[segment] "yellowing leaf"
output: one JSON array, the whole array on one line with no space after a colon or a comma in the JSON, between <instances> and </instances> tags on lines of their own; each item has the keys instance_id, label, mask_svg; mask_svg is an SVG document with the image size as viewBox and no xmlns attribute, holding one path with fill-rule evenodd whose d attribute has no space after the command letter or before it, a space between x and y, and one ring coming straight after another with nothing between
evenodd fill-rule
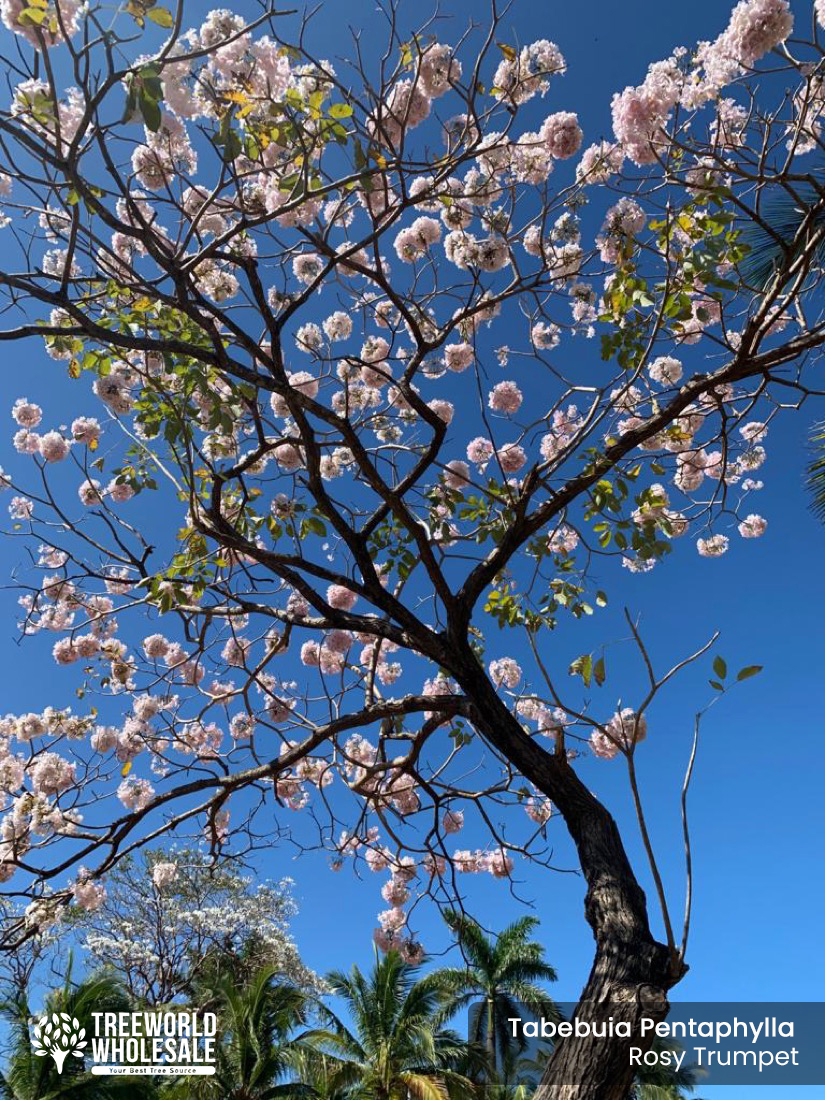
<instances>
[{"instance_id":1,"label":"yellowing leaf","mask_svg":"<svg viewBox=\"0 0 825 1100\"><path fill-rule=\"evenodd\" d=\"M121 776L124 777L128 776L132 769L132 760L126 762L121 770Z\"/></svg>"},{"instance_id":2,"label":"yellowing leaf","mask_svg":"<svg viewBox=\"0 0 825 1100\"><path fill-rule=\"evenodd\" d=\"M168 29L174 27L175 19L171 11L165 8L152 8L147 13L148 19L164 29Z\"/></svg>"}]
</instances>

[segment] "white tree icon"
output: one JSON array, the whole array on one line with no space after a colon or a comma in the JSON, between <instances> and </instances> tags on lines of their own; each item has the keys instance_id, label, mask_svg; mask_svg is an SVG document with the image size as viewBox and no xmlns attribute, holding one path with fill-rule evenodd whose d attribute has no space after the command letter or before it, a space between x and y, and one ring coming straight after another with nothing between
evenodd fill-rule
<instances>
[{"instance_id":1,"label":"white tree icon","mask_svg":"<svg viewBox=\"0 0 825 1100\"><path fill-rule=\"evenodd\" d=\"M79 1021L64 1012L55 1012L50 1016L44 1015L34 1027L32 1045L35 1055L42 1057L49 1055L53 1058L59 1074L62 1072L66 1058L70 1053L77 1057L83 1057L83 1049L87 1044L85 1028L81 1028Z\"/></svg>"}]
</instances>

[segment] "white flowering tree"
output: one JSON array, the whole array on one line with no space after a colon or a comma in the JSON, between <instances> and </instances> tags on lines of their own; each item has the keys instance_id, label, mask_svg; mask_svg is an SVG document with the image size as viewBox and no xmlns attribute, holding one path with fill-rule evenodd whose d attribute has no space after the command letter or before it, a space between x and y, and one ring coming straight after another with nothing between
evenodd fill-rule
<instances>
[{"instance_id":1,"label":"white flowering tree","mask_svg":"<svg viewBox=\"0 0 825 1100\"><path fill-rule=\"evenodd\" d=\"M471 871L508 881L519 858L546 859L547 824L554 807L578 850L597 955L581 999L659 1012L684 971L688 927L676 927L648 836L635 765L651 702L675 671L658 670L630 621L648 683L638 698L607 705L603 649L558 669L546 640L603 607L613 576L652 569L682 537L678 553L720 557L732 538L759 537L767 521L750 507L771 418L810 394L825 332L817 290L825 201L810 155L821 148L822 54L816 42L788 41L794 23L787 0L741 0L717 38L663 60L612 102L614 138L581 149L583 133L564 99L564 55L546 39L516 49L492 2L490 24L444 43L427 26L404 34L404 6L383 5L387 50L368 57L359 39L335 66L313 55L312 32L267 7L202 14L199 5L130 0L116 17L74 0L3 0L11 88L0 113L0 148L7 268L0 276L5 342L35 338L77 386L71 413L20 396L6 485L12 535L31 540L33 563L21 601L32 653L76 670L79 709L55 705L3 719L0 774L5 795L0 874L10 894L29 900L26 919L6 932L10 947L73 902L94 911L120 858L166 835L204 834L215 853L243 854L278 843L329 847L336 870L349 862L386 874L377 941L419 959L409 913L419 897L460 898ZM591 755L626 767L658 897L659 939L615 821L581 773ZM571 1039L551 1059L539 1096L625 1096L630 1072L621 1041L600 1052ZM803 210L787 237L766 214L778 200ZM487 837L481 848L455 848L466 815ZM749 247L768 241L771 261L754 265Z\"/></svg>"},{"instance_id":2,"label":"white flowering tree","mask_svg":"<svg viewBox=\"0 0 825 1100\"><path fill-rule=\"evenodd\" d=\"M306 988L319 988L319 980L302 963L288 929L290 920L297 912L289 880L272 883L253 880L228 863L217 867L201 849L183 849L170 852L151 850L117 864L107 878L105 897L92 911L78 911L78 931L92 960L115 974L133 999L144 1004L163 1005L181 996L196 997L199 990L209 989L228 966L239 981L245 971L251 975L264 968L274 968L284 980Z\"/></svg>"}]
</instances>

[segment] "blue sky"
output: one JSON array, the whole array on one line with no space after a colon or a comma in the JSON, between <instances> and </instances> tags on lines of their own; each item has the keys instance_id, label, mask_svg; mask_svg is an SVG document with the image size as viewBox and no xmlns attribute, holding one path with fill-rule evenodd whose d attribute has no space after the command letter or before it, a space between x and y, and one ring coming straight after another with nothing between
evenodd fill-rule
<instances>
[{"instance_id":1,"label":"blue sky","mask_svg":"<svg viewBox=\"0 0 825 1100\"><path fill-rule=\"evenodd\" d=\"M718 703L703 722L701 753L691 798L696 870L696 900L687 976L677 991L678 999L696 1001L802 1001L819 999L825 974L819 944L824 896L822 871L822 653L824 529L810 516L803 488L806 430L821 411L811 406L773 421L759 509L770 520L766 536L757 542L736 543L721 561L701 559L686 545L647 577L623 576L613 589L613 603L639 613L651 649L664 662L700 645L717 628L724 632L719 648L733 668L757 662L765 672ZM608 132L611 93L641 80L648 62L666 56L674 46L716 36L727 18L728 3L712 0L676 5L654 0L588 0L587 4L519 3L508 19L522 43L546 36L558 44L568 60L568 75L555 82L546 103L548 110L577 110L589 143ZM355 882L348 870L334 877L326 869L325 857L274 850L258 861L262 876L293 875L301 912L293 930L306 962L317 970L368 963L380 881ZM488 927L498 928L525 911L525 901L541 920L540 937L559 973L558 1000L574 999L591 965L592 943L582 912L583 885L576 876L527 867L521 873L520 900L486 875L473 885L468 906ZM706 663L679 680L651 716L651 734L637 760L649 796L650 823L678 914L682 887L680 826L676 801L695 711L709 698ZM2 709L37 708L53 700L43 698L43 667L7 628L0 628L0 655L6 675ZM50 389L52 402L68 389L64 379L53 380L55 366L33 345L5 348L0 379L0 410L19 394L21 373L32 399ZM314 48L332 60L343 51L341 30L347 24L362 28L367 49L377 26L370 0L325 1L314 22ZM618 766L588 762L585 775L620 821L635 866L648 887L626 787ZM443 41L456 37L470 16L483 21L490 6L482 0L444 0ZM437 912L420 907L416 912L421 939L435 950L448 946ZM559 866L575 866L558 822L551 833ZM707 1097L738 1100L751 1092L731 1087L701 1090ZM18 559L18 546L0 546L4 578ZM1 622L11 623L15 595L0 592ZM788 1095L786 1089L763 1088L759 1100ZM825 1096L824 1086L794 1092L800 1097ZM401 10L419 15L429 9L406 0ZM810 20L808 3L793 3L800 19ZM573 653L585 650L580 634L573 644ZM559 639L563 659L567 660L567 641Z\"/></svg>"}]
</instances>

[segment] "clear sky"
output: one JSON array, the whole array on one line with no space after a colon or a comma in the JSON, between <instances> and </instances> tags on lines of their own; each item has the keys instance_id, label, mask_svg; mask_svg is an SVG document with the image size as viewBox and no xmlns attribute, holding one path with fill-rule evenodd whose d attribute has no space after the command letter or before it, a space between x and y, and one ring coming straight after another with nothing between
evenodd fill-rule
<instances>
[{"instance_id":1,"label":"clear sky","mask_svg":"<svg viewBox=\"0 0 825 1100\"><path fill-rule=\"evenodd\" d=\"M690 1001L807 1001L820 999L825 970L820 949L823 902L823 708L822 645L825 530L809 514L803 487L806 430L825 410L811 406L773 421L759 509L770 521L762 540L734 544L723 560L700 559L691 546L681 546L649 576L624 576L612 602L640 614L650 646L663 663L701 644L716 628L724 631L721 649L732 667L759 663L765 672L721 701L707 717L691 802L695 847L696 895L688 974L676 995ZM521 43L544 37L555 40L568 60L568 74L553 84L546 108L578 111L588 144L608 132L611 93L642 79L648 62L667 56L674 46L717 35L730 9L724 0L669 4L656 0L587 0L583 3L533 2L518 3L508 19ZM293 875L302 912L293 929L306 963L318 970L370 963L379 880L356 882L348 870L336 876L327 871L325 857L275 850L258 861L262 876ZM558 1000L574 999L589 970L593 946L582 912L583 886L579 877L526 867L519 871L518 899L487 875L472 884L467 906L489 927L496 930L530 906L541 921L539 935L559 973ZM650 717L650 736L637 757L650 803L651 826L678 914L683 883L677 797L695 711L709 698L706 665L681 678ZM53 402L68 388L60 369L33 345L4 348L0 368L0 411L22 392L37 400L48 387ZM5 676L2 710L36 709L55 700L43 696L44 668L30 647L17 648L12 625L0 629L0 655ZM371 0L322 0L314 25L315 52L334 60L346 50L341 35L347 24L361 28L368 48L377 24ZM593 761L586 766L586 779L607 801L623 827L635 866L648 886L620 767ZM488 0L443 0L442 41L456 38L470 16L482 21L489 14ZM421 907L416 914L421 939L435 950L448 945L437 912ZM560 867L575 867L559 821L551 834ZM699 1090L712 1100L740 1100L753 1091L731 1087ZM1 574L6 578L18 557L19 546L0 545ZM1 621L12 624L15 594L0 592ZM568 660L567 642L553 638L548 660ZM427 4L402 0L402 13L418 18L429 10ZM825 1085L792 1093L801 1098L825 1097ZM780 1100L788 1091L762 1088L758 1100ZM809 25L810 3L794 0L794 11ZM579 634L572 652L585 651Z\"/></svg>"}]
</instances>

